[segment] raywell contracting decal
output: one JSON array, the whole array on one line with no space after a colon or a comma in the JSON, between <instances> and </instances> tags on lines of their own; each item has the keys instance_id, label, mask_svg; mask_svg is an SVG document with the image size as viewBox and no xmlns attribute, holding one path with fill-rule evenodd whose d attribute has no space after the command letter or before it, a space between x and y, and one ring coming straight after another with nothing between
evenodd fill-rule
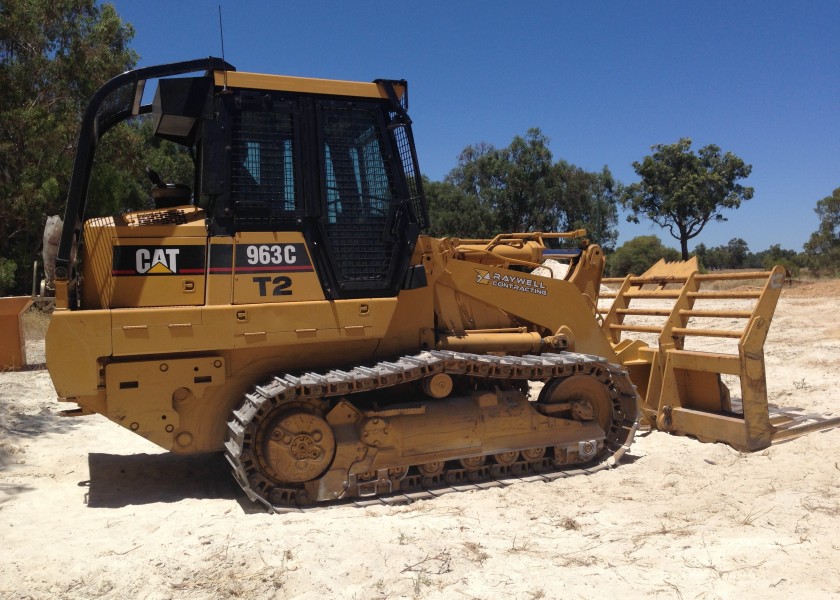
<instances>
[{"instance_id":1,"label":"raywell contracting decal","mask_svg":"<svg viewBox=\"0 0 840 600\"><path fill-rule=\"evenodd\" d=\"M543 282L526 277L503 274L480 269L475 269L477 276L476 282L481 285L488 285L510 290L544 296L548 296L548 292Z\"/></svg>"},{"instance_id":2,"label":"raywell contracting decal","mask_svg":"<svg viewBox=\"0 0 840 600\"><path fill-rule=\"evenodd\" d=\"M203 274L205 269L205 248L202 244L188 246L114 246L113 251L112 276L159 276Z\"/></svg>"}]
</instances>

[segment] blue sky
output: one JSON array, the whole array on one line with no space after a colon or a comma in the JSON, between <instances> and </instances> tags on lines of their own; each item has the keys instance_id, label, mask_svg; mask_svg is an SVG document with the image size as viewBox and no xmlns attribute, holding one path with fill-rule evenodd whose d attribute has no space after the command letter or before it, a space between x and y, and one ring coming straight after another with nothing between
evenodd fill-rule
<instances>
[{"instance_id":1,"label":"blue sky","mask_svg":"<svg viewBox=\"0 0 840 600\"><path fill-rule=\"evenodd\" d=\"M651 145L692 137L696 149L711 142L741 157L754 168L746 183L755 188L755 197L736 211L727 211L728 223L711 223L688 244L721 245L738 236L755 252L776 244L799 251L818 225L815 203L840 185L840 2L717 1L687 2L437 1L398 3L370 0L352 2L221 0L118 0L113 3L121 17L136 28L133 48L139 53L141 66L221 54L218 7L222 7L226 59L241 71L368 81L378 78L406 78L409 82L410 108L422 172L439 181L455 166L458 154L465 146L483 141L501 147L534 126L550 137L553 156L593 171L606 165L624 184L638 181L631 164L649 154ZM638 226L625 223L621 217L619 245L638 235L658 235L668 245L678 246L666 231L644 219Z\"/></svg>"}]
</instances>

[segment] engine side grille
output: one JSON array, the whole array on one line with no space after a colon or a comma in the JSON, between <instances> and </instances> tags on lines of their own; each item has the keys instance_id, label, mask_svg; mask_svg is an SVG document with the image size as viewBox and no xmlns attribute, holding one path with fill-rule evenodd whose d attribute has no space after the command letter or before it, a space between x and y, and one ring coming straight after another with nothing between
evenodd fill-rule
<instances>
[{"instance_id":1,"label":"engine side grille","mask_svg":"<svg viewBox=\"0 0 840 600\"><path fill-rule=\"evenodd\" d=\"M138 213L132 213L125 215L126 222L130 226L176 225L187 224L187 215L186 211L179 209L173 209L171 210L160 210Z\"/></svg>"}]
</instances>

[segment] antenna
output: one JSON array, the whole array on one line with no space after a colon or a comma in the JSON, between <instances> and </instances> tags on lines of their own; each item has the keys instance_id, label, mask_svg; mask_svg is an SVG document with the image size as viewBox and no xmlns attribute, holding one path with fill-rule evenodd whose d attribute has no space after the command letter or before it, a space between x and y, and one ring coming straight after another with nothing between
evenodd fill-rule
<instances>
[{"instance_id":1,"label":"antenna","mask_svg":"<svg viewBox=\"0 0 840 600\"><path fill-rule=\"evenodd\" d=\"M221 4L218 5L219 20L219 24L221 44L222 60L225 61L224 39L223 35L222 16ZM223 73L224 73L224 82L223 89L226 93L227 89L227 69L225 69Z\"/></svg>"}]
</instances>

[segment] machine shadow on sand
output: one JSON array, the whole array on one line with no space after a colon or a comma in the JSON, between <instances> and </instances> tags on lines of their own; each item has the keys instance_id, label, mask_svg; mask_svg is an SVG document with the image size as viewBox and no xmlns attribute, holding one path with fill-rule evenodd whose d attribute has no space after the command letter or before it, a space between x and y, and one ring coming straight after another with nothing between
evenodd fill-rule
<instances>
[{"instance_id":1,"label":"machine shadow on sand","mask_svg":"<svg viewBox=\"0 0 840 600\"><path fill-rule=\"evenodd\" d=\"M190 498L197 499L207 499L246 500L243 506L251 510L252 506L229 475L229 466L221 453L214 453L190 456L183 456L172 454L144 454L121 455L102 453L90 453L88 459L90 479L79 483L79 487L90 487L85 497L89 508L119 508L131 505L142 505L161 502L170 503Z\"/></svg>"}]
</instances>

